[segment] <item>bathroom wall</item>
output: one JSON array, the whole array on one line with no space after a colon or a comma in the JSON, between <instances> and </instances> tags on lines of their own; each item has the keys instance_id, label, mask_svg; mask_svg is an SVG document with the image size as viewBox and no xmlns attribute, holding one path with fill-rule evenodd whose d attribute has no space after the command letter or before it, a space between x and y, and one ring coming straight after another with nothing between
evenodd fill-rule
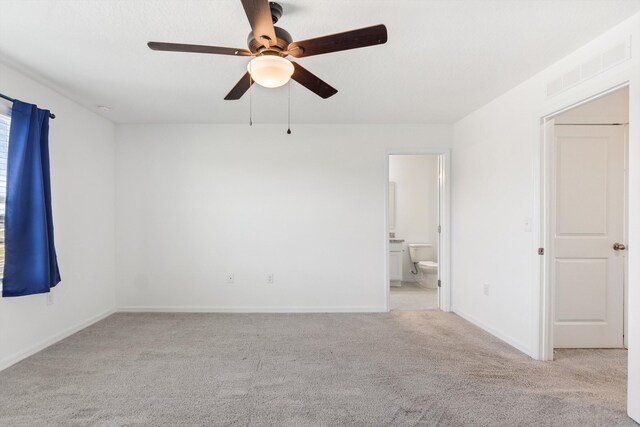
<instances>
[{"instance_id":1,"label":"bathroom wall","mask_svg":"<svg viewBox=\"0 0 640 427\"><path fill-rule=\"evenodd\" d=\"M385 311L388 284L385 279L386 254L385 203L387 154L390 150L450 147L451 125L295 125L291 136L282 125L117 125L117 284L118 306L125 310L228 311ZM274 273L274 283L268 285L266 276ZM227 283L227 276L234 274L234 283Z\"/></svg>"},{"instance_id":2,"label":"bathroom wall","mask_svg":"<svg viewBox=\"0 0 640 427\"><path fill-rule=\"evenodd\" d=\"M414 266L410 259L408 247L408 243L432 243L434 247L434 255L437 254L438 234L437 236L438 216L438 156L432 155L392 155L389 159L389 180L396 183L396 223L395 228L396 238L404 239L403 270L403 281L417 281L417 276L410 273Z\"/></svg>"},{"instance_id":3,"label":"bathroom wall","mask_svg":"<svg viewBox=\"0 0 640 427\"><path fill-rule=\"evenodd\" d=\"M0 87L3 93L51 110L57 118L50 121L50 153L53 217L57 252L62 282L52 290L53 304L47 305L45 294L0 299L0 369L7 367L107 315L115 310L115 177L115 126L109 122L21 72L0 63ZM11 105L2 101L2 106Z\"/></svg>"}]
</instances>

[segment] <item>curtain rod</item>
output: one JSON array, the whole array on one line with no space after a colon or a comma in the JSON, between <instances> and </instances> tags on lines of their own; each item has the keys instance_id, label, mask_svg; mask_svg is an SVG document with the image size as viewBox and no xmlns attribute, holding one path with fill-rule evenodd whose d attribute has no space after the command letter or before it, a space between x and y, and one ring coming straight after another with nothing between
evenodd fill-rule
<instances>
[{"instance_id":1,"label":"curtain rod","mask_svg":"<svg viewBox=\"0 0 640 427\"><path fill-rule=\"evenodd\" d=\"M11 102L14 102L15 100L15 99L5 95L1 93L0 94L0 98L3 98ZM51 119L55 119L55 114L51 113L49 115Z\"/></svg>"}]
</instances>

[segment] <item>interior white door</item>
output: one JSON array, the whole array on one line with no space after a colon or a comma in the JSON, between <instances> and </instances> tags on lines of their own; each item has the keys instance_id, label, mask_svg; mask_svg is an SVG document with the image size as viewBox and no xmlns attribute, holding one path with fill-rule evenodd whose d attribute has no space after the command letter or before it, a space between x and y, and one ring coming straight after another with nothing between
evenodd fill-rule
<instances>
[{"instance_id":1,"label":"interior white door","mask_svg":"<svg viewBox=\"0 0 640 427\"><path fill-rule=\"evenodd\" d=\"M624 269L625 249L613 249L616 243L625 244L625 229L624 225L626 146L624 127L612 125L555 125L552 197L552 283L554 306L554 348L615 348L623 346Z\"/></svg>"}]
</instances>

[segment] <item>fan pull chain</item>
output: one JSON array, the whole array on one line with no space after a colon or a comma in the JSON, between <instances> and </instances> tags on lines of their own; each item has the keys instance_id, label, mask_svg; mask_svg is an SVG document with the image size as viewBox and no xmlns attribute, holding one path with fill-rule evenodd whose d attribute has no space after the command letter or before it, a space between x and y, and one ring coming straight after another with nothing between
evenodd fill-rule
<instances>
[{"instance_id":1,"label":"fan pull chain","mask_svg":"<svg viewBox=\"0 0 640 427\"><path fill-rule=\"evenodd\" d=\"M252 126L252 86L251 61L249 64L249 72L250 76L249 83L249 92L250 106L250 110L249 125Z\"/></svg>"},{"instance_id":2,"label":"fan pull chain","mask_svg":"<svg viewBox=\"0 0 640 427\"><path fill-rule=\"evenodd\" d=\"M287 134L291 134L290 124L291 120L291 80L289 80L288 85L288 125Z\"/></svg>"}]
</instances>

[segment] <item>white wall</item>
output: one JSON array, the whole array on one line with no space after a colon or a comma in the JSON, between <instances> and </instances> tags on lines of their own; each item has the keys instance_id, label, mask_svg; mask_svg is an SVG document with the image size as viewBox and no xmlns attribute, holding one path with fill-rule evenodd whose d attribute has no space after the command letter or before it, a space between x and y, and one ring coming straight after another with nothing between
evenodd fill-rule
<instances>
[{"instance_id":1,"label":"white wall","mask_svg":"<svg viewBox=\"0 0 640 427\"><path fill-rule=\"evenodd\" d=\"M286 135L284 125L123 125L117 127L117 253L117 295L119 307L132 310L277 311L383 311L386 304L385 200L387 151L401 148L449 147L452 133L451 125L295 125L292 135ZM225 284L226 273L235 273L235 284ZM275 274L275 284L266 284L267 273Z\"/></svg>"},{"instance_id":2,"label":"white wall","mask_svg":"<svg viewBox=\"0 0 640 427\"><path fill-rule=\"evenodd\" d=\"M640 14L637 14L584 47L455 124L454 128L452 208L453 218L453 272L453 310L535 357L540 357L539 306L541 300L540 267L541 257L536 255L537 246L542 246L540 232L540 118L623 82L630 81L630 124L629 179L630 183L629 266L629 414L640 422L640 293ZM632 35L632 59L550 98L545 95L546 84ZM526 218L533 218L533 232L525 232ZM490 296L483 295L483 282L491 285Z\"/></svg>"},{"instance_id":3,"label":"white wall","mask_svg":"<svg viewBox=\"0 0 640 427\"><path fill-rule=\"evenodd\" d=\"M46 305L45 294L22 297L0 298L0 370L111 312L115 306L114 282L115 278L115 189L114 172L115 150L115 129L114 125L32 79L0 63L0 90L6 94L51 110L57 118L50 121L50 142L52 198L55 240L62 281L53 291L53 305Z\"/></svg>"},{"instance_id":4,"label":"white wall","mask_svg":"<svg viewBox=\"0 0 640 427\"><path fill-rule=\"evenodd\" d=\"M437 253L438 197L438 157L434 155L392 155L389 159L389 180L396 183L396 193L395 228L396 238L404 239L403 268L403 281L417 281L418 276L410 273L414 266L410 259L408 247L408 243L433 243L434 255L434 262Z\"/></svg>"}]
</instances>

